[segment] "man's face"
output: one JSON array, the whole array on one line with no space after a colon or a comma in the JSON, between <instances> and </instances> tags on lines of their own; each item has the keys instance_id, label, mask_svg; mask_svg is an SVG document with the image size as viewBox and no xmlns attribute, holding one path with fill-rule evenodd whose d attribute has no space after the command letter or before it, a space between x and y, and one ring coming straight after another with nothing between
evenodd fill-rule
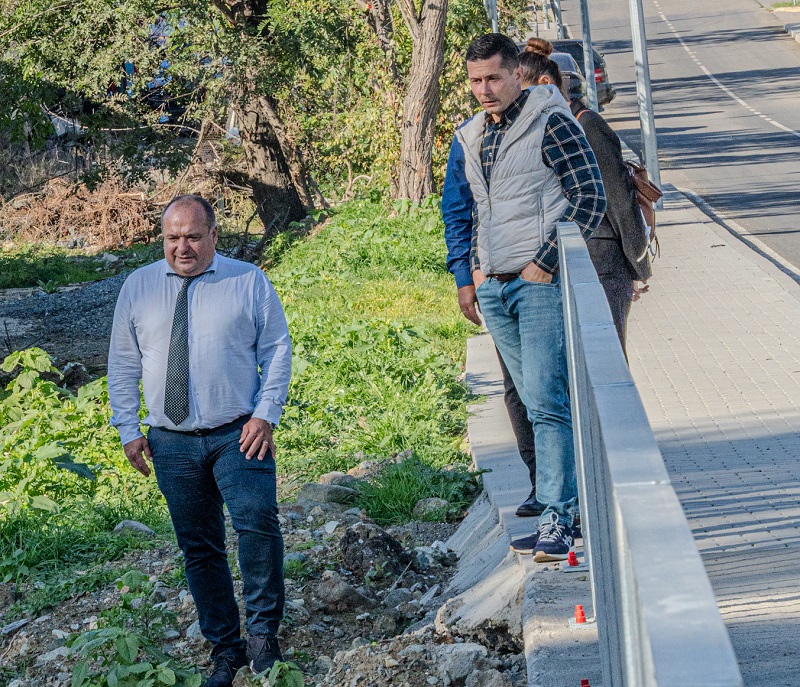
<instances>
[{"instance_id":1,"label":"man's face","mask_svg":"<svg viewBox=\"0 0 800 687\"><path fill-rule=\"evenodd\" d=\"M199 204L192 202L183 202L170 207L163 218L162 225L165 257L170 267L180 276L186 277L199 275L207 269L213 260L217 236L217 229L209 230L205 213Z\"/></svg>"},{"instance_id":2,"label":"man's face","mask_svg":"<svg viewBox=\"0 0 800 687\"><path fill-rule=\"evenodd\" d=\"M501 64L501 55L496 55L487 60L467 61L467 68L470 85L474 95L486 112L492 115L495 121L499 121L501 114L521 95L521 68L508 69Z\"/></svg>"}]
</instances>

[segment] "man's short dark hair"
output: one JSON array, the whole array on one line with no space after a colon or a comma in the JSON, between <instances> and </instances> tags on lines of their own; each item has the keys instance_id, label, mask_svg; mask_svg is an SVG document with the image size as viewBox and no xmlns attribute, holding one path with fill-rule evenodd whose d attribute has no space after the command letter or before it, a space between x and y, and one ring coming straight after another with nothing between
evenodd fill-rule
<instances>
[{"instance_id":1,"label":"man's short dark hair","mask_svg":"<svg viewBox=\"0 0 800 687\"><path fill-rule=\"evenodd\" d=\"M512 70L516 68L519 64L519 50L513 40L503 34L497 33L491 33L480 36L471 43L466 52L466 61L471 62L490 59L497 55L501 55L501 64L505 69Z\"/></svg>"},{"instance_id":2,"label":"man's short dark hair","mask_svg":"<svg viewBox=\"0 0 800 687\"><path fill-rule=\"evenodd\" d=\"M164 209L161 214L161 222L163 227L163 219L167 212L172 206L180 204L197 204L203 209L206 219L206 223L210 233L216 226L216 218L213 206L203 197L195 194L186 194L175 197L171 200Z\"/></svg>"}]
</instances>

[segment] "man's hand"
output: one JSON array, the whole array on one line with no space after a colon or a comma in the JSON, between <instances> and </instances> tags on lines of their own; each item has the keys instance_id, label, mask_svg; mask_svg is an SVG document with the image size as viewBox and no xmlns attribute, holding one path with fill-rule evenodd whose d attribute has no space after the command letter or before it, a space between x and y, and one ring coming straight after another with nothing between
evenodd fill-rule
<instances>
[{"instance_id":1,"label":"man's hand","mask_svg":"<svg viewBox=\"0 0 800 687\"><path fill-rule=\"evenodd\" d=\"M649 291L649 285L647 284L647 280L643 280L639 281L633 281L633 294L632 301L634 302L638 301L641 297L643 295Z\"/></svg>"},{"instance_id":2,"label":"man's hand","mask_svg":"<svg viewBox=\"0 0 800 687\"><path fill-rule=\"evenodd\" d=\"M476 286L473 284L463 286L458 289L458 303L461 311L467 319L477 325L482 324L478 313L476 291Z\"/></svg>"},{"instance_id":3,"label":"man's hand","mask_svg":"<svg viewBox=\"0 0 800 687\"><path fill-rule=\"evenodd\" d=\"M520 274L520 276L524 281L543 283L547 284L552 282L553 275L543 270L532 262L524 268Z\"/></svg>"},{"instance_id":4,"label":"man's hand","mask_svg":"<svg viewBox=\"0 0 800 687\"><path fill-rule=\"evenodd\" d=\"M262 461L269 450L274 460L276 453L276 448L273 439L273 432L268 421L259 418L253 417L243 426L239 442L241 452L246 452L246 459L249 460L256 456L259 461Z\"/></svg>"},{"instance_id":5,"label":"man's hand","mask_svg":"<svg viewBox=\"0 0 800 687\"><path fill-rule=\"evenodd\" d=\"M124 444L123 449L126 456L132 466L138 471L146 477L151 474L151 470L144 457L145 455L148 460L152 462L152 452L146 437L142 436L130 442Z\"/></svg>"}]
</instances>

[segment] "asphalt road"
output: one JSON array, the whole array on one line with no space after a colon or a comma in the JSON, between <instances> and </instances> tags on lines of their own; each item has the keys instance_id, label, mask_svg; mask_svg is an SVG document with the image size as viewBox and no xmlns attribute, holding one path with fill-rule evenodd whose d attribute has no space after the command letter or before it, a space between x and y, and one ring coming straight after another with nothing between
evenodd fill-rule
<instances>
[{"instance_id":1,"label":"asphalt road","mask_svg":"<svg viewBox=\"0 0 800 687\"><path fill-rule=\"evenodd\" d=\"M781 22L754 0L643 0L663 180L701 196L714 210L755 236L800 271L800 45L783 31ZM640 151L638 119L627 0L590 1L593 43L606 58L610 80L617 86L618 96L602 113L632 150ZM565 21L577 36L581 30L578 0L562 0Z\"/></svg>"}]
</instances>

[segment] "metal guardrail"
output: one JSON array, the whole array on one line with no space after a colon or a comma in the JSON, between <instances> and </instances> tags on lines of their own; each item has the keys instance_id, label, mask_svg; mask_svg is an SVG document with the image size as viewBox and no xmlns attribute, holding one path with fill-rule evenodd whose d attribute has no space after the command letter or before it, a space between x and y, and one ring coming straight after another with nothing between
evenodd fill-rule
<instances>
[{"instance_id":1,"label":"metal guardrail","mask_svg":"<svg viewBox=\"0 0 800 687\"><path fill-rule=\"evenodd\" d=\"M606 297L576 224L564 223L558 225L561 277L582 525L600 644L604 687L741 687L743 683L736 658L688 523L675 493L618 340Z\"/></svg>"}]
</instances>

